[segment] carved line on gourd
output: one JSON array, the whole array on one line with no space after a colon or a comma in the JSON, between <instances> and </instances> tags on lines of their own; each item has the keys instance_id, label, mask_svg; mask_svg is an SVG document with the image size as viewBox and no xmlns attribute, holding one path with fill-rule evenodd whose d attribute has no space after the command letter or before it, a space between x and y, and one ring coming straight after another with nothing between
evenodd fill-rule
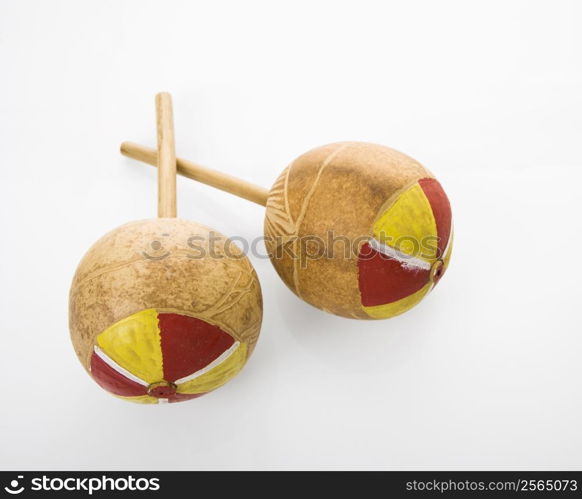
<instances>
[{"instance_id":1,"label":"carved line on gourd","mask_svg":"<svg viewBox=\"0 0 582 499\"><path fill-rule=\"evenodd\" d=\"M276 246L276 237L279 236L291 237L296 231L294 222L290 212L287 190L289 174L292 165L289 165L278 178L270 192L267 203L266 220L266 231L268 235L268 239L267 244Z\"/></svg>"},{"instance_id":2,"label":"carved line on gourd","mask_svg":"<svg viewBox=\"0 0 582 499\"><path fill-rule=\"evenodd\" d=\"M232 282L229 287L214 304L205 309L197 310L195 314L185 313L177 309L175 312L194 317L218 326L236 339L249 343L253 343L258 336L261 320L261 316L245 329L236 333L222 320L216 317L222 315L230 309L246 295L250 293L253 287L257 285L258 283L255 273L246 269L241 269L238 275ZM237 288L242 278L246 273L248 280L248 284L240 288ZM243 262L248 266L248 262Z\"/></svg>"},{"instance_id":3,"label":"carved line on gourd","mask_svg":"<svg viewBox=\"0 0 582 499\"><path fill-rule=\"evenodd\" d=\"M240 261L245 268L240 270L240 272L229 289L223 295L214 305L205 311L200 312L215 322L220 322L219 326L229 332L230 330L226 324L216 318L216 315L222 315L226 312L242 299L246 295L248 295L255 286L260 286L256 274L248 260ZM259 335L260 325L262 321L262 317L259 313L259 317L244 330L238 332L235 336L249 344L247 352L247 357L249 356ZM241 287L237 287L241 281L249 281ZM220 309L220 304L227 302L230 298L230 302ZM247 279L241 279L246 275Z\"/></svg>"},{"instance_id":4,"label":"carved line on gourd","mask_svg":"<svg viewBox=\"0 0 582 499\"><path fill-rule=\"evenodd\" d=\"M102 267L94 271L89 273L82 278L73 282L73 288L79 287L89 281L106 274L120 270L133 264L141 261L148 262L146 261L158 262L159 260L149 258L142 255L134 258ZM184 257L193 259L191 251L184 249L175 249L163 260L168 260L175 259L179 257ZM234 258L234 260L239 260L239 258ZM229 257L223 256L227 258Z\"/></svg>"},{"instance_id":5,"label":"carved line on gourd","mask_svg":"<svg viewBox=\"0 0 582 499\"><path fill-rule=\"evenodd\" d=\"M145 260L142 254L138 256L132 259L121 262L119 262L99 268L99 269L89 273L80 279L79 280L75 279L71 289L71 294L73 290L89 281L99 277L106 274L120 270L137 262Z\"/></svg>"},{"instance_id":6,"label":"carved line on gourd","mask_svg":"<svg viewBox=\"0 0 582 499\"><path fill-rule=\"evenodd\" d=\"M326 156L319 167L315 178L301 205L297 219L295 222L290 212L288 196L288 182L291 170L295 162L285 169L275 183L270 193L267 204L266 223L266 231L270 240L266 243L272 256L277 246L274 240L279 236L286 238L292 238L293 254L297 256L298 237L302 223L307 211L310 202L318 186L321 176L326 168L340 153L351 144L345 143L340 145ZM298 271L298 258L293 258L293 277L294 289L297 295L302 299Z\"/></svg>"},{"instance_id":7,"label":"carved line on gourd","mask_svg":"<svg viewBox=\"0 0 582 499\"><path fill-rule=\"evenodd\" d=\"M244 273L242 270L233 281L230 286L217 301L206 309L199 312L203 314L207 314L209 317L213 317L226 311L238 302L246 294L252 289L254 283L254 279L251 279L248 285L242 288L236 289ZM229 300L230 298L231 301L221 308L222 305Z\"/></svg>"},{"instance_id":8,"label":"carved line on gourd","mask_svg":"<svg viewBox=\"0 0 582 499\"><path fill-rule=\"evenodd\" d=\"M215 317L226 312L252 290L253 286L258 285L256 274L250 267L249 261L240 261L246 268L241 268L239 273L230 286L215 304L208 308L200 311L190 312L180 309L155 307L159 312L174 313L184 315L203 320L219 327L235 338L250 344L247 353L248 357L253 347L253 343L257 341L262 320L260 317L241 332L236 333L222 320ZM74 293L81 285L106 273L122 269L138 261L144 260L143 256L140 258L127 261L122 264L115 264L95 272L86 277L72 286L71 293ZM241 289L236 287L246 273L248 280L248 284ZM217 309L217 303L225 303L232 295L236 295L234 299L221 309ZM183 255L174 255L167 257L188 255L187 251L181 250L175 252ZM86 362L89 362L91 351L89 351L86 357ZM89 334L89 336L95 338L100 332Z\"/></svg>"}]
</instances>

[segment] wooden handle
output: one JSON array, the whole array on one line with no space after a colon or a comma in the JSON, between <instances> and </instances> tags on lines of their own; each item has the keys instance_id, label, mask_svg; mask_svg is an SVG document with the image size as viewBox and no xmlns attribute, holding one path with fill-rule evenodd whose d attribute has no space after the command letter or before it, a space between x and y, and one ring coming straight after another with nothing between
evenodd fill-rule
<instances>
[{"instance_id":1,"label":"wooden handle","mask_svg":"<svg viewBox=\"0 0 582 499\"><path fill-rule=\"evenodd\" d=\"M263 206L266 206L269 190L237 178L202 166L180 158L176 159L178 173L189 178L248 200ZM120 149L121 153L126 156L154 166L157 164L157 155L155 150L141 145L130 142L122 142Z\"/></svg>"},{"instance_id":2,"label":"wooden handle","mask_svg":"<svg viewBox=\"0 0 582 499\"><path fill-rule=\"evenodd\" d=\"M176 159L172 103L170 94L164 92L156 95L157 141L158 186L158 217L176 217L177 212L176 205Z\"/></svg>"}]
</instances>

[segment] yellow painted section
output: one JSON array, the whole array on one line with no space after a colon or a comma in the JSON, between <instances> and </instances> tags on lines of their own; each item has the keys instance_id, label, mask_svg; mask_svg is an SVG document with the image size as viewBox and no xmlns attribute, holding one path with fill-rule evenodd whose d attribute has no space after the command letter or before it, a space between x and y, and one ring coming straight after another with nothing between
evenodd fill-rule
<instances>
[{"instance_id":1,"label":"yellow painted section","mask_svg":"<svg viewBox=\"0 0 582 499\"><path fill-rule=\"evenodd\" d=\"M247 344L241 343L235 351L226 359L220 364L209 371L194 379L177 385L177 393L193 394L200 393L204 393L215 389L223 385L237 374L242 368L246 361L247 355Z\"/></svg>"},{"instance_id":2,"label":"yellow painted section","mask_svg":"<svg viewBox=\"0 0 582 499\"><path fill-rule=\"evenodd\" d=\"M396 200L376 221L373 228L375 239L406 254L418 257L430 261L436 258L436 239L426 244L426 237L437 238L437 227L430 204L419 184L416 184L399 196Z\"/></svg>"},{"instance_id":3,"label":"yellow painted section","mask_svg":"<svg viewBox=\"0 0 582 499\"><path fill-rule=\"evenodd\" d=\"M369 307L363 307L364 311L371 317L377 319L386 319L404 313L421 301L430 290L432 286L432 283L428 283L422 288L416 292L400 300L386 304Z\"/></svg>"},{"instance_id":4,"label":"yellow painted section","mask_svg":"<svg viewBox=\"0 0 582 499\"><path fill-rule=\"evenodd\" d=\"M163 379L162 357L160 331L158 324L158 315L156 309L147 309L132 315L116 323L97 336L97 344L106 354L118 364L139 378L149 383L157 382Z\"/></svg>"},{"instance_id":5,"label":"yellow painted section","mask_svg":"<svg viewBox=\"0 0 582 499\"><path fill-rule=\"evenodd\" d=\"M117 398L136 403L143 404L157 404L158 402L158 398L147 395L137 396L131 397L121 396L115 395Z\"/></svg>"}]
</instances>

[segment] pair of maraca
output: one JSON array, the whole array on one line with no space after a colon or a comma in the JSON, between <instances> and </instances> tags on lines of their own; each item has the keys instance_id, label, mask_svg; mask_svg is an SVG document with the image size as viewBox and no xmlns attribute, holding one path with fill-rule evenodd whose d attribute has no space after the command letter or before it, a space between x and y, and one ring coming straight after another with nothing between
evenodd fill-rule
<instances>
[{"instance_id":1,"label":"pair of maraca","mask_svg":"<svg viewBox=\"0 0 582 499\"><path fill-rule=\"evenodd\" d=\"M451 256L452 228L450 204L438 181L420 164L404 154L383 146L354 142L330 144L305 153L284 170L270 191L175 157L171 101L168 93L156 96L158 151L126 142L120 147L124 155L158 166L158 219L131 222L105 235L86 254L75 273L70 296L71 337L80 360L98 384L115 395L143 403L173 402L197 397L224 384L241 370L257 342L262 318L262 300L259 282L250 261L229 239L204 226L176 218L176 172L265 206L265 246L277 272L291 290L310 304L340 316L363 319L388 318L408 310L422 300L443 275Z\"/></svg>"}]
</instances>

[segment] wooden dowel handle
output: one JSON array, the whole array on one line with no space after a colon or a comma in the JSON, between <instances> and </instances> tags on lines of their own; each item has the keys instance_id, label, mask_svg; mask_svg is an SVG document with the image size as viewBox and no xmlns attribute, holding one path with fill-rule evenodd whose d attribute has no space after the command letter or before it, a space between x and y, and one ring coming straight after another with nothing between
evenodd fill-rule
<instances>
[{"instance_id":1,"label":"wooden dowel handle","mask_svg":"<svg viewBox=\"0 0 582 499\"><path fill-rule=\"evenodd\" d=\"M174 132L172 103L170 94L164 92L156 95L157 141L158 186L158 217L176 217L177 211L176 204L176 161Z\"/></svg>"},{"instance_id":2,"label":"wooden dowel handle","mask_svg":"<svg viewBox=\"0 0 582 499\"><path fill-rule=\"evenodd\" d=\"M237 178L202 166L180 158L176 159L178 173L189 178L248 200L263 206L266 206L269 190ZM157 164L157 155L154 149L130 142L122 142L120 149L121 153L126 156L154 166Z\"/></svg>"}]
</instances>

